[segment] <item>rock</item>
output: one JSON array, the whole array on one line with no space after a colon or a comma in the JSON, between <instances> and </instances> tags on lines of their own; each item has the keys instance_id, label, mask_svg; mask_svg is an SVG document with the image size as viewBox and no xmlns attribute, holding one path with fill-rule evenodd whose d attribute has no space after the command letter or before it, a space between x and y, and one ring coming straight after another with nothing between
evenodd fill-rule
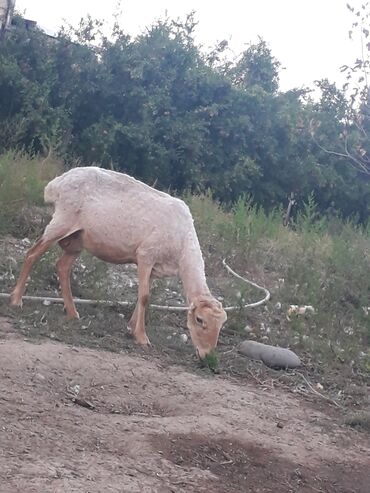
<instances>
[{"instance_id":1,"label":"rock","mask_svg":"<svg viewBox=\"0 0 370 493\"><path fill-rule=\"evenodd\" d=\"M264 344L254 341L247 340L240 344L238 349L240 353L245 355L249 358L262 361L268 367L280 369L295 368L301 366L301 362L298 356L292 351L288 349Z\"/></svg>"},{"instance_id":2,"label":"rock","mask_svg":"<svg viewBox=\"0 0 370 493\"><path fill-rule=\"evenodd\" d=\"M287 312L287 319L290 320L289 316L296 315L305 315L311 313L311 314L315 314L316 313L314 307L311 305L306 305L302 306L296 305L290 305L290 306Z\"/></svg>"},{"instance_id":3,"label":"rock","mask_svg":"<svg viewBox=\"0 0 370 493\"><path fill-rule=\"evenodd\" d=\"M180 335L180 337L182 341L182 342L186 343L188 341L188 337L186 333L185 335L184 333Z\"/></svg>"},{"instance_id":4,"label":"rock","mask_svg":"<svg viewBox=\"0 0 370 493\"><path fill-rule=\"evenodd\" d=\"M45 381L46 379L46 377L40 373L36 373L35 375L35 379L39 380L40 381Z\"/></svg>"},{"instance_id":5,"label":"rock","mask_svg":"<svg viewBox=\"0 0 370 493\"><path fill-rule=\"evenodd\" d=\"M72 394L77 395L79 394L80 390L80 386L79 384L75 384L75 385L69 387L69 390Z\"/></svg>"}]
</instances>

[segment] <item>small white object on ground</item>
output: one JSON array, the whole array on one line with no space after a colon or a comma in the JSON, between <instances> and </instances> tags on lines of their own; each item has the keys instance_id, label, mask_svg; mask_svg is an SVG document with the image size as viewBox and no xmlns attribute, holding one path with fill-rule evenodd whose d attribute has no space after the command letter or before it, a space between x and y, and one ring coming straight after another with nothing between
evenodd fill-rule
<instances>
[{"instance_id":1,"label":"small white object on ground","mask_svg":"<svg viewBox=\"0 0 370 493\"><path fill-rule=\"evenodd\" d=\"M292 314L299 315L304 315L310 313L315 314L315 310L313 306L311 305L305 305L301 306L297 305L290 305L290 306L287 312L287 319L290 320L289 316L294 315Z\"/></svg>"},{"instance_id":2,"label":"small white object on ground","mask_svg":"<svg viewBox=\"0 0 370 493\"><path fill-rule=\"evenodd\" d=\"M182 342L186 343L188 341L188 337L186 333L185 335L184 333L180 335L180 337L182 341Z\"/></svg>"}]
</instances>

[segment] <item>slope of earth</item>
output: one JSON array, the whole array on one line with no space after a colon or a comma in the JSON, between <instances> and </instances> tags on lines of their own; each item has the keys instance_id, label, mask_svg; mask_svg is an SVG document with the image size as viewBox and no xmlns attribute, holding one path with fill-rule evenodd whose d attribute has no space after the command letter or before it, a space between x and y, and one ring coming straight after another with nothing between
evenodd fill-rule
<instances>
[{"instance_id":1,"label":"slope of earth","mask_svg":"<svg viewBox=\"0 0 370 493\"><path fill-rule=\"evenodd\" d=\"M46 493L157 492L191 492L234 493L243 491L254 492L303 492L368 493L370 447L364 434L342 427L334 422L327 427L328 417L302 400L279 389L264 390L250 384L215 376L211 378L191 373L176 365L163 365L160 359L71 346L48 341L37 344L27 341L8 319L2 318L0 322L0 350L1 366L0 389L0 492Z\"/></svg>"}]
</instances>

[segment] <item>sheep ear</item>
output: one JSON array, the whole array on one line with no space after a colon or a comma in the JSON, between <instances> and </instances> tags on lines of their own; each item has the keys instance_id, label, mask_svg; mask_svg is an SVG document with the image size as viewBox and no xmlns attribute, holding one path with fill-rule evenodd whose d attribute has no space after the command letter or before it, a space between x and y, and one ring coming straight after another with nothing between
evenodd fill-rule
<instances>
[{"instance_id":1,"label":"sheep ear","mask_svg":"<svg viewBox=\"0 0 370 493\"><path fill-rule=\"evenodd\" d=\"M189 307L188 313L190 314L194 311L196 307L194 303L195 302L192 302Z\"/></svg>"},{"instance_id":2,"label":"sheep ear","mask_svg":"<svg viewBox=\"0 0 370 493\"><path fill-rule=\"evenodd\" d=\"M203 307L207 307L217 312L218 311L222 312L222 305L217 299L208 297L204 297L199 300L199 302Z\"/></svg>"},{"instance_id":3,"label":"sheep ear","mask_svg":"<svg viewBox=\"0 0 370 493\"><path fill-rule=\"evenodd\" d=\"M211 308L213 307L212 303L210 299L206 297L202 298L201 299L200 297L199 302L203 307L207 307Z\"/></svg>"}]
</instances>

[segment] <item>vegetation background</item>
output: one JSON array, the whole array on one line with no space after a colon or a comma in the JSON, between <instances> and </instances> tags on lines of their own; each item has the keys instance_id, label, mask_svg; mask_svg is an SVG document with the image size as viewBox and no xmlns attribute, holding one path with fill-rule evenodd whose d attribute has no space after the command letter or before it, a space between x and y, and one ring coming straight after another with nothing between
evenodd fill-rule
<instances>
[{"instance_id":1,"label":"vegetation background","mask_svg":"<svg viewBox=\"0 0 370 493\"><path fill-rule=\"evenodd\" d=\"M249 194L254 202L268 211L286 204L288 195L294 193L300 204L313 191L319 212L367 221L369 210L369 178L367 164L369 113L367 78L369 58L366 24L368 11L348 12L354 16L354 31L363 38L365 51L352 67L342 67L348 74L348 84L342 89L327 80L316 81L316 88L304 88L283 92L279 90L279 61L275 59L268 45L261 39L233 60L225 40L208 53L194 43L195 15L191 13L183 22L170 19L161 20L137 37L131 39L116 23L108 36L102 22L89 18L83 19L77 28L63 28L55 39L35 28L27 28L19 15L13 19L13 26L0 44L0 154L16 149L31 155L58 156L66 167L79 163L109 167L132 174L149 183L181 193L185 191L202 192L210 189L213 196L229 206L242 195Z\"/></svg>"},{"instance_id":2,"label":"vegetation background","mask_svg":"<svg viewBox=\"0 0 370 493\"><path fill-rule=\"evenodd\" d=\"M133 39L116 24L108 37L101 22L87 17L77 28L63 28L55 39L36 28L27 29L20 14L14 17L12 28L0 42L0 233L21 238L39 233L45 223L41 210L43 185L56 174L75 165L97 165L126 172L156 187L183 196L193 211L210 276L220 277L220 260L227 255L231 265L271 288L273 298L264 311L246 318L254 338L295 348L331 387L337 399L338 381L363 385L369 377L370 303L370 163L370 106L368 74L370 60L369 9L365 4L358 12L348 5L353 21L352 32L362 38L364 51L351 67L341 67L347 75L347 84L342 88L327 80L317 81L316 88L304 88L282 92L279 88L279 62L262 38L234 60L229 56L227 42L221 42L208 53L194 43L195 15L191 13L183 22L164 18ZM14 278L13 251L0 257L2 287L9 290ZM286 319L284 310L291 304L315 306L316 316ZM244 338L245 315L230 317L228 330ZM254 296L239 286L233 286L233 293L225 292L230 303ZM289 227L283 226L283 214L292 193L295 201ZM367 400L365 390L357 405ZM90 268L91 276L102 270ZM218 277L215 287L223 284Z\"/></svg>"}]
</instances>

